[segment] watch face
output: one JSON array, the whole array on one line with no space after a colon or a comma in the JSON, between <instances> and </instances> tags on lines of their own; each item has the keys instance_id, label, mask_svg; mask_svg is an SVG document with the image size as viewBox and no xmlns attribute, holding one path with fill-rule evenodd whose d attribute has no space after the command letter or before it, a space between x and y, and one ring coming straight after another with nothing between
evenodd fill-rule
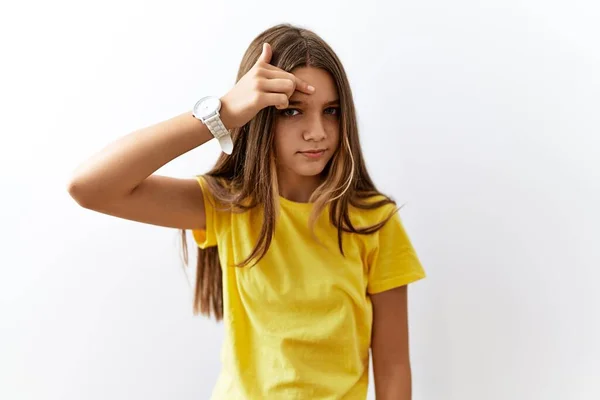
<instances>
[{"instance_id":1,"label":"watch face","mask_svg":"<svg viewBox=\"0 0 600 400\"><path fill-rule=\"evenodd\" d=\"M195 104L194 109L194 113L196 117L201 118L205 118L215 113L219 110L220 106L220 101L217 97L209 96L201 99Z\"/></svg>"}]
</instances>

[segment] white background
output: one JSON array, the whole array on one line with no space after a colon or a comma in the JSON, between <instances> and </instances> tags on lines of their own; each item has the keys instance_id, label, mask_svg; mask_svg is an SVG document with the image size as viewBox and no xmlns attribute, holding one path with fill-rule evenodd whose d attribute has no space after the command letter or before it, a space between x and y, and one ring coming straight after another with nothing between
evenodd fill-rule
<instances>
[{"instance_id":1,"label":"white background","mask_svg":"<svg viewBox=\"0 0 600 400\"><path fill-rule=\"evenodd\" d=\"M332 45L346 67L355 98L366 161L378 187L406 206L400 212L429 277L409 289L414 400L590 400L600 398L600 244L600 106L600 6L591 1L442 1L352 3L345 1L261 2L145 1L30 1L3 6L0 19L2 44L0 154L1 158L0 347L0 398L9 400L142 399L208 399L219 370L223 326L192 314L192 292L183 269L177 231L111 217L81 208L67 194L66 183L77 165L117 137L184 112L202 95L223 95L233 84L243 52L257 33L279 22L291 22L314 30ZM215 140L170 162L158 173L186 178L207 171L220 153ZM374 398L372 375L369 398Z\"/></svg>"}]
</instances>

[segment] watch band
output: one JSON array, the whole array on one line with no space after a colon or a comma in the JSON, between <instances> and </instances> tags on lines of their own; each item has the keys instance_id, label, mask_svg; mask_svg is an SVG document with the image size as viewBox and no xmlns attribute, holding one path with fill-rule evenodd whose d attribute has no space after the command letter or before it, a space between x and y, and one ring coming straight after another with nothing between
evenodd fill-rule
<instances>
[{"instance_id":1,"label":"watch band","mask_svg":"<svg viewBox=\"0 0 600 400\"><path fill-rule=\"evenodd\" d=\"M193 116L206 125L210 132L218 141L223 152L227 154L231 154L233 150L233 143L231 135L229 131L222 121L219 112L221 106L220 101L218 98L211 96L207 96L197 101L193 108ZM203 107L204 101L210 101L210 103Z\"/></svg>"},{"instance_id":2,"label":"watch band","mask_svg":"<svg viewBox=\"0 0 600 400\"><path fill-rule=\"evenodd\" d=\"M223 152L227 154L231 154L233 150L233 143L232 138L230 133L221 120L218 113L208 118L203 121L209 129L212 134L218 141L221 148Z\"/></svg>"},{"instance_id":3,"label":"watch band","mask_svg":"<svg viewBox=\"0 0 600 400\"><path fill-rule=\"evenodd\" d=\"M208 127L211 132L215 138L219 139L226 135L230 134L220 118L218 113L214 115L203 121Z\"/></svg>"}]
</instances>

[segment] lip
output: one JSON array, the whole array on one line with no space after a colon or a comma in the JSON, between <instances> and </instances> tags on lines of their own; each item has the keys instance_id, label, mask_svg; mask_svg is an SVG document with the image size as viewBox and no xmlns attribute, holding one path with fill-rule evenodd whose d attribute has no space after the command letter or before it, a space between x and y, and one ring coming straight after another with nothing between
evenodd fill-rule
<instances>
[{"instance_id":1,"label":"lip","mask_svg":"<svg viewBox=\"0 0 600 400\"><path fill-rule=\"evenodd\" d=\"M324 155L326 150L327 149L318 149L314 150L311 150L298 152L301 154L309 158L316 159L314 158L318 158Z\"/></svg>"}]
</instances>

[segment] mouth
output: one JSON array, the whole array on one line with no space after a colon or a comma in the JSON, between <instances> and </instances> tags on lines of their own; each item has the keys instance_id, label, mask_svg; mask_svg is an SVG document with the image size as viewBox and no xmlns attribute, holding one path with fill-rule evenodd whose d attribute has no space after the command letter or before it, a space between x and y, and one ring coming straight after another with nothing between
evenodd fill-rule
<instances>
[{"instance_id":1,"label":"mouth","mask_svg":"<svg viewBox=\"0 0 600 400\"><path fill-rule=\"evenodd\" d=\"M324 155L327 149L318 149L314 150L311 150L298 152L308 158L315 159L319 158Z\"/></svg>"}]
</instances>

